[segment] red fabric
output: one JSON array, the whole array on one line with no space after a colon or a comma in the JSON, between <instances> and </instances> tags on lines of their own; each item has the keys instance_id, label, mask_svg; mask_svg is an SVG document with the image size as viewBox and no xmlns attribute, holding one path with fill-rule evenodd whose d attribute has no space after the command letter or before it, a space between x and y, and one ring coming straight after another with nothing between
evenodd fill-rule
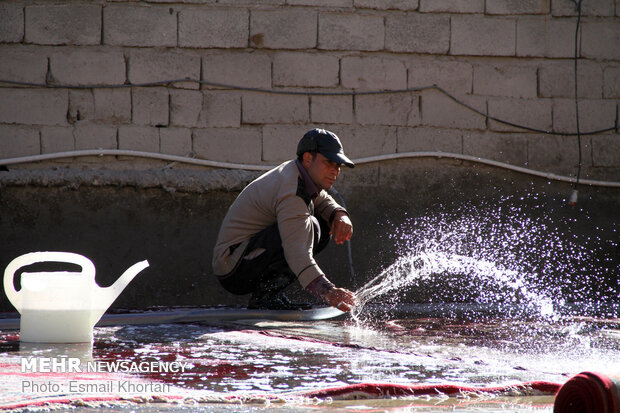
<instances>
[{"instance_id":1,"label":"red fabric","mask_svg":"<svg viewBox=\"0 0 620 413\"><path fill-rule=\"evenodd\" d=\"M78 400L84 402L95 402L118 401L123 399L119 396L94 396L70 397L55 397L43 398L35 400L27 400L1 405L0 410L10 410L35 407L46 406L53 404L70 404Z\"/></svg>"},{"instance_id":2,"label":"red fabric","mask_svg":"<svg viewBox=\"0 0 620 413\"><path fill-rule=\"evenodd\" d=\"M614 382L612 379L602 374L593 372L583 372L569 379L561 388L556 397L554 404L554 413L620 413L620 408L619 391L620 381Z\"/></svg>"},{"instance_id":3,"label":"red fabric","mask_svg":"<svg viewBox=\"0 0 620 413\"><path fill-rule=\"evenodd\" d=\"M302 396L308 397L325 398L330 397L336 399L349 399L361 396L368 398L403 397L403 396L436 395L441 394L452 395L464 392L489 393L506 393L516 389L526 391L530 389L536 392L553 395L560 389L560 384L540 381L535 381L511 386L493 387L471 387L458 385L444 384L421 384L407 385L383 383L364 383L304 392L300 392Z\"/></svg>"},{"instance_id":4,"label":"red fabric","mask_svg":"<svg viewBox=\"0 0 620 413\"><path fill-rule=\"evenodd\" d=\"M541 381L522 383L509 386L493 387L474 387L446 384L421 384L407 385L383 383L364 383L317 390L289 393L288 396L301 397L332 398L337 400L390 398L396 397L445 394L452 395L464 392L469 392L495 394L509 393L515 390L520 390L526 393L546 394L551 395L555 394L560 388L559 384ZM70 404L78 400L86 402L95 402L127 400L126 397L107 395L95 396L76 395L72 396L53 396L27 400L16 401L0 406L0 410L42 406L53 404ZM173 400L184 398L179 395L161 395L162 400L167 399ZM283 394L268 394L261 396L267 398L280 398ZM229 399L235 399L239 396L230 396Z\"/></svg>"}]
</instances>

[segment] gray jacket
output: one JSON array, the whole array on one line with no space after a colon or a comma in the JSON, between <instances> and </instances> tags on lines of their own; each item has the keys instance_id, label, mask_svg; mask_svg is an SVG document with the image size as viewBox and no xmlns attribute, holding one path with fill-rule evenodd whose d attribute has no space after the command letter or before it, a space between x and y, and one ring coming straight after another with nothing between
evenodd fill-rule
<instances>
[{"instance_id":1,"label":"gray jacket","mask_svg":"<svg viewBox=\"0 0 620 413\"><path fill-rule=\"evenodd\" d=\"M249 184L239 195L229 209L223 221L214 249L213 268L216 275L223 276L233 271L241 258L251 237L270 225L277 223L281 236L285 258L290 268L297 276L301 285L304 289L314 280L324 274L315 261L312 254L313 242L313 227L310 218L312 214L319 216L329 222L337 210L345 210L322 189L313 201L305 191L303 180L295 160L290 160L267 172ZM239 244L231 254L230 247Z\"/></svg>"}]
</instances>

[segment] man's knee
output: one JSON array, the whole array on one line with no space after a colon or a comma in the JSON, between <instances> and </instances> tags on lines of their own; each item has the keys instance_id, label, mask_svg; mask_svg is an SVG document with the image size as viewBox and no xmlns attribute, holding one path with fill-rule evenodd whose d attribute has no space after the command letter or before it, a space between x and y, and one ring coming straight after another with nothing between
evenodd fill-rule
<instances>
[{"instance_id":1,"label":"man's knee","mask_svg":"<svg viewBox=\"0 0 620 413\"><path fill-rule=\"evenodd\" d=\"M314 240L313 255L315 255L322 251L327 245L331 238L330 233L330 229L328 224L323 218L319 217L311 216L313 226L314 234Z\"/></svg>"}]
</instances>

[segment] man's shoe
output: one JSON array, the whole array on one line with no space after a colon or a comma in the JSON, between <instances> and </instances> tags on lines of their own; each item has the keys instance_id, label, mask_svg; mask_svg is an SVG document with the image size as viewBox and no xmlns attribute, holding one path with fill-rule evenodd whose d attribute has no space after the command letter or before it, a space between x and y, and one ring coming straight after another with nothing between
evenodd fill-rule
<instances>
[{"instance_id":1,"label":"man's shoe","mask_svg":"<svg viewBox=\"0 0 620 413\"><path fill-rule=\"evenodd\" d=\"M284 302L285 305L296 308L298 310L307 310L312 308L312 304L310 303L301 303L291 302L288 298L284 293L280 293L278 296L282 302Z\"/></svg>"},{"instance_id":2,"label":"man's shoe","mask_svg":"<svg viewBox=\"0 0 620 413\"><path fill-rule=\"evenodd\" d=\"M282 293L274 295L267 294L260 296L253 294L248 304L247 309L287 310L307 310L312 308L312 304L306 303L293 303Z\"/></svg>"}]
</instances>

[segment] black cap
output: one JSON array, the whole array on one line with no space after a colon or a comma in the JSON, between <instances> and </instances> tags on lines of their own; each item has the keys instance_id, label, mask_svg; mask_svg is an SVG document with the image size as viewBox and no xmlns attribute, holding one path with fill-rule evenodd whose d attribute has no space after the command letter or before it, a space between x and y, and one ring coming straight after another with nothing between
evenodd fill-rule
<instances>
[{"instance_id":1,"label":"black cap","mask_svg":"<svg viewBox=\"0 0 620 413\"><path fill-rule=\"evenodd\" d=\"M296 155L301 156L306 152L316 152L320 153L328 159L339 164L344 164L351 168L352 168L356 165L344 154L342 145L337 135L332 132L322 129L317 128L309 131L303 136L299 142Z\"/></svg>"}]
</instances>

